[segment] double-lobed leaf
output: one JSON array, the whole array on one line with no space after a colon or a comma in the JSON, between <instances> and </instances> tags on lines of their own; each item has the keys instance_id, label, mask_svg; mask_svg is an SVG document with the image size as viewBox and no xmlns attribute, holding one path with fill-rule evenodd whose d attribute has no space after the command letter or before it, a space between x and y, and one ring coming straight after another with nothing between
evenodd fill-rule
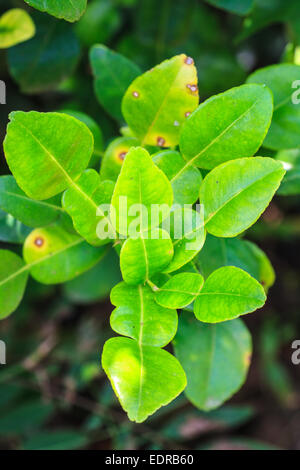
<instances>
[{"instance_id":1,"label":"double-lobed leaf","mask_svg":"<svg viewBox=\"0 0 300 470\"><path fill-rule=\"evenodd\" d=\"M175 353L183 367L187 376L187 385L185 392L188 399L198 408L208 411L219 406L239 389L244 382L249 368L252 350L251 337L249 332L243 322L239 319L212 325L199 322L186 311L180 315L178 332L174 340Z\"/></svg>"},{"instance_id":2,"label":"double-lobed leaf","mask_svg":"<svg viewBox=\"0 0 300 470\"><path fill-rule=\"evenodd\" d=\"M268 148L277 150L282 149L286 149L299 147L300 110L299 102L300 102L299 86L300 74L300 66L291 64L279 64L260 69L249 76L247 80L248 83L254 83L263 84L269 87L272 91L274 99L274 112L271 126L263 145Z\"/></svg>"},{"instance_id":3,"label":"double-lobed leaf","mask_svg":"<svg viewBox=\"0 0 300 470\"><path fill-rule=\"evenodd\" d=\"M0 208L24 224L30 227L39 227L50 224L60 217L64 212L62 208L58 205L57 197L44 201L39 201L31 199L19 188L13 176L8 175L0 177Z\"/></svg>"},{"instance_id":4,"label":"double-lobed leaf","mask_svg":"<svg viewBox=\"0 0 300 470\"><path fill-rule=\"evenodd\" d=\"M54 196L70 186L74 186L74 182L87 166L93 151L93 137L89 129L80 121L68 115L57 113L40 113L33 111L27 113L19 111L10 114L10 122L7 128L7 133L4 143L4 150L7 162L19 186L29 197L39 200L45 200Z\"/></svg>"},{"instance_id":5,"label":"double-lobed leaf","mask_svg":"<svg viewBox=\"0 0 300 470\"><path fill-rule=\"evenodd\" d=\"M233 88L225 92L212 97L202 103L186 122L182 129L180 136L180 148L188 166L192 164L205 169L211 169L229 160L253 156L262 144L270 125L273 111L272 94L268 88L262 85L255 85L251 84Z\"/></svg>"},{"instance_id":6,"label":"double-lobed leaf","mask_svg":"<svg viewBox=\"0 0 300 470\"><path fill-rule=\"evenodd\" d=\"M25 10L17 8L11 9L4 13L0 18L0 48L8 48L30 39L34 36L35 32L35 25L30 16Z\"/></svg>"},{"instance_id":7,"label":"double-lobed leaf","mask_svg":"<svg viewBox=\"0 0 300 470\"><path fill-rule=\"evenodd\" d=\"M142 230L153 228L159 225L163 219L167 217L171 208L173 199L173 194L171 185L165 174L155 165L147 151L140 147L133 147L128 152L125 159L113 193L112 202L112 211L111 216L113 225L118 232L123 235L130 235ZM152 211L155 211L156 218L151 217Z\"/></svg>"},{"instance_id":8,"label":"double-lobed leaf","mask_svg":"<svg viewBox=\"0 0 300 470\"><path fill-rule=\"evenodd\" d=\"M148 280L150 280L153 275L160 272L169 265L172 259L174 251L172 241L169 235L166 231L155 228L147 232L144 231L134 238L128 238L123 245L120 254L120 265L123 278L128 284L134 285L146 282Z\"/></svg>"},{"instance_id":9,"label":"double-lobed leaf","mask_svg":"<svg viewBox=\"0 0 300 470\"><path fill-rule=\"evenodd\" d=\"M111 295L111 303L117 307L113 312L111 316L110 323L113 330L122 335L131 337L143 345L162 347L169 343L173 338L177 330L178 319L176 310L158 305L155 301L155 295L149 286L132 286L128 285L123 281L113 288Z\"/></svg>"},{"instance_id":10,"label":"double-lobed leaf","mask_svg":"<svg viewBox=\"0 0 300 470\"><path fill-rule=\"evenodd\" d=\"M181 54L163 62L149 71L135 79L128 89L123 99L122 106L122 110L125 120L136 136L141 141L141 145L151 145L164 147L168 147L177 145L179 141L179 137L180 127L189 115L198 106L198 97L197 74L193 59L183 54Z\"/></svg>"},{"instance_id":11,"label":"double-lobed leaf","mask_svg":"<svg viewBox=\"0 0 300 470\"><path fill-rule=\"evenodd\" d=\"M31 6L42 12L47 12L47 13L60 19L64 19L70 22L74 22L78 20L83 14L87 6L87 0L25 0L26 3Z\"/></svg>"},{"instance_id":12,"label":"double-lobed leaf","mask_svg":"<svg viewBox=\"0 0 300 470\"><path fill-rule=\"evenodd\" d=\"M174 150L165 150L157 153L152 157L155 163L167 176L172 186L174 197L174 204L178 204L182 205L187 204L194 204L197 200L199 196L199 188L202 181L202 177L200 171L192 165L190 166L186 166L186 162L180 153Z\"/></svg>"},{"instance_id":13,"label":"double-lobed leaf","mask_svg":"<svg viewBox=\"0 0 300 470\"><path fill-rule=\"evenodd\" d=\"M8 250L0 250L0 320L11 314L17 308L21 301L24 293L28 277L28 271L24 262L18 255Z\"/></svg>"},{"instance_id":14,"label":"double-lobed leaf","mask_svg":"<svg viewBox=\"0 0 300 470\"><path fill-rule=\"evenodd\" d=\"M213 235L221 237L234 237L248 228L256 221L268 205L279 186L285 172L281 163L270 158L266 157L255 157L253 158L244 158L230 161L218 166L206 176L200 188L200 202L204 207L204 219L206 230Z\"/></svg>"},{"instance_id":15,"label":"double-lobed leaf","mask_svg":"<svg viewBox=\"0 0 300 470\"><path fill-rule=\"evenodd\" d=\"M204 286L194 302L194 313L198 320L207 323L216 323L234 319L240 316L254 311L264 305L266 298L264 290L260 283L246 272L239 268L231 266L226 266L218 269L211 274L205 282Z\"/></svg>"},{"instance_id":16,"label":"double-lobed leaf","mask_svg":"<svg viewBox=\"0 0 300 470\"><path fill-rule=\"evenodd\" d=\"M94 86L96 95L98 100L105 110L117 120L122 121L122 116L121 107L122 99L127 89L131 83L141 72L138 66L122 55L111 50L105 46L96 44L92 48L90 54L90 59L94 77L95 79Z\"/></svg>"},{"instance_id":17,"label":"double-lobed leaf","mask_svg":"<svg viewBox=\"0 0 300 470\"><path fill-rule=\"evenodd\" d=\"M203 285L204 280L201 274L185 272L187 273L180 273L175 275L170 279L156 292L155 299L157 303L163 307L179 309L190 305L198 295Z\"/></svg>"},{"instance_id":18,"label":"double-lobed leaf","mask_svg":"<svg viewBox=\"0 0 300 470\"><path fill-rule=\"evenodd\" d=\"M146 420L148 416L152 414L162 406L166 405L178 396L184 389L186 385L186 376L178 360L168 352L162 349L151 346L140 345L136 340L119 337L110 339L105 343L102 356L102 365L112 384L114 390L122 406L127 413L130 420L140 423Z\"/></svg>"}]
</instances>

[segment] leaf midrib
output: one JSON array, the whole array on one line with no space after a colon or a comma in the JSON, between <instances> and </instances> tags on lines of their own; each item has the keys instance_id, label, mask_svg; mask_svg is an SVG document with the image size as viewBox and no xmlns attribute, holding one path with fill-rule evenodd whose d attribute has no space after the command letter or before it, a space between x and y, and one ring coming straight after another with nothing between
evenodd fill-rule
<instances>
[{"instance_id":1,"label":"leaf midrib","mask_svg":"<svg viewBox=\"0 0 300 470\"><path fill-rule=\"evenodd\" d=\"M246 191L259 182L260 182L274 173L281 171L281 168L278 168L278 169L270 171L270 172L266 174L262 177L257 179L250 184L244 187L242 187L239 191L234 194L211 214L209 216L204 222L204 225L208 224L212 219L214 217L228 204L235 198L239 196L245 191Z\"/></svg>"},{"instance_id":2,"label":"leaf midrib","mask_svg":"<svg viewBox=\"0 0 300 470\"><path fill-rule=\"evenodd\" d=\"M106 220L110 227L115 231L112 225L110 220L99 207L89 195L85 193L77 183L71 178L63 167L58 161L55 157L44 145L32 132L32 131L21 122L17 122L17 124L24 128L31 136L33 139L42 149L50 159L62 173L66 180L68 181L69 185L82 195L82 197L88 201L96 210L96 214L98 211L102 213L102 217ZM80 174L78 178L80 178Z\"/></svg>"},{"instance_id":3,"label":"leaf midrib","mask_svg":"<svg viewBox=\"0 0 300 470\"><path fill-rule=\"evenodd\" d=\"M150 132L153 128L158 119L162 109L167 99L172 88L178 77L181 72L182 66L180 65L179 69L177 72L175 77L169 85L169 86L161 103L153 119L151 124L149 126L141 142L141 146L145 146L145 141L148 136Z\"/></svg>"},{"instance_id":4,"label":"leaf midrib","mask_svg":"<svg viewBox=\"0 0 300 470\"><path fill-rule=\"evenodd\" d=\"M5 279L0 281L0 287L1 287L12 280L17 277L24 272L28 271L29 270L33 267L65 251L66 251L74 246L78 245L86 241L84 239L80 239L75 241L64 247L64 248L53 253L50 253L44 257L35 261L31 263L26 264L21 268L17 271L13 273L8 277Z\"/></svg>"},{"instance_id":5,"label":"leaf midrib","mask_svg":"<svg viewBox=\"0 0 300 470\"><path fill-rule=\"evenodd\" d=\"M140 284L138 287L140 299L140 308L141 306L140 313L140 327L138 340L138 344L140 356L140 369L139 386L138 399L137 410L136 414L138 418L142 399L143 379L144 368L143 363L144 363L143 352L142 344L143 336L144 313L144 307L143 292L142 287Z\"/></svg>"},{"instance_id":6,"label":"leaf midrib","mask_svg":"<svg viewBox=\"0 0 300 470\"><path fill-rule=\"evenodd\" d=\"M172 178L172 182L176 180L189 166L193 165L193 162L205 152L214 144L225 134L240 120L246 116L251 110L260 100L261 99L257 99L253 104L229 125L219 134L212 140L196 155L185 164L177 174L177 175Z\"/></svg>"}]
</instances>

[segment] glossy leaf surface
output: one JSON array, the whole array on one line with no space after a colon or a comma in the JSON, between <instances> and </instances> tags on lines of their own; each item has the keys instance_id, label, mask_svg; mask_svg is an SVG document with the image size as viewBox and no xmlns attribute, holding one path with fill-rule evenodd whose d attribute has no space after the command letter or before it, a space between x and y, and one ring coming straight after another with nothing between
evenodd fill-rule
<instances>
[{"instance_id":1,"label":"glossy leaf surface","mask_svg":"<svg viewBox=\"0 0 300 470\"><path fill-rule=\"evenodd\" d=\"M208 232L216 236L223 237L232 237L237 235L245 230L255 222L268 205L279 186L285 172L282 165L271 158L263 157L257 157L253 158L245 158L227 162L217 167L206 176L200 188L200 201L204 207L205 217L204 215L205 226Z\"/></svg>"},{"instance_id":2,"label":"glossy leaf surface","mask_svg":"<svg viewBox=\"0 0 300 470\"><path fill-rule=\"evenodd\" d=\"M239 389L245 380L250 363L252 348L250 333L240 319L213 325L202 323L193 318L190 313L184 312L180 315L179 328L174 343L176 356L180 361L187 375L187 385L185 393L189 400L197 407L203 410L210 410L219 406Z\"/></svg>"},{"instance_id":3,"label":"glossy leaf surface","mask_svg":"<svg viewBox=\"0 0 300 470\"><path fill-rule=\"evenodd\" d=\"M147 286L130 286L123 282L113 288L111 295L111 303L117 307L112 313L110 321L113 330L122 335L128 336L139 341L140 345L163 347L171 341L176 333L178 320L176 310L162 307L155 302L155 296L152 290Z\"/></svg>"},{"instance_id":4,"label":"glossy leaf surface","mask_svg":"<svg viewBox=\"0 0 300 470\"><path fill-rule=\"evenodd\" d=\"M70 22L76 21L81 17L85 10L87 5L87 0L75 0L77 1L69 0L24 0L27 4L43 12L47 12L47 13L56 17L60 19L64 19Z\"/></svg>"},{"instance_id":5,"label":"glossy leaf surface","mask_svg":"<svg viewBox=\"0 0 300 470\"><path fill-rule=\"evenodd\" d=\"M198 103L198 98L197 75L193 60L182 54L165 61L139 77L135 79L128 89L123 99L122 106L123 115L127 123L141 141L141 145L151 145L165 147L174 146L178 144L180 127L187 117L196 107Z\"/></svg>"},{"instance_id":6,"label":"glossy leaf surface","mask_svg":"<svg viewBox=\"0 0 300 470\"><path fill-rule=\"evenodd\" d=\"M299 89L300 81L300 66L291 64L280 64L261 69L253 73L247 80L250 83L260 83L269 87L273 93L274 101L274 113L271 126L267 136L264 142L264 146L275 150L299 147L300 108L299 104L300 100Z\"/></svg>"},{"instance_id":7,"label":"glossy leaf surface","mask_svg":"<svg viewBox=\"0 0 300 470\"><path fill-rule=\"evenodd\" d=\"M159 290L156 294L155 297L156 302L160 305L167 308L173 308L178 309L183 308L188 305L192 303L198 295L203 285L204 280L202 276L198 274L194 273L190 273L181 273L177 274L167 281Z\"/></svg>"},{"instance_id":8,"label":"glossy leaf surface","mask_svg":"<svg viewBox=\"0 0 300 470\"><path fill-rule=\"evenodd\" d=\"M18 306L22 299L28 278L28 271L23 260L19 256L12 252L7 250L0 250L0 320L11 314Z\"/></svg>"},{"instance_id":9,"label":"glossy leaf surface","mask_svg":"<svg viewBox=\"0 0 300 470\"><path fill-rule=\"evenodd\" d=\"M122 121L121 105L123 96L130 84L141 72L139 68L135 64L125 57L111 50L103 45L94 45L91 50L90 55L90 59L95 80L94 86L97 99L106 111L118 120Z\"/></svg>"},{"instance_id":10,"label":"glossy leaf surface","mask_svg":"<svg viewBox=\"0 0 300 470\"><path fill-rule=\"evenodd\" d=\"M166 231L159 229L153 229L150 233L146 232L141 233L141 235L135 238L131 238L127 239L122 247L120 257L120 265L123 278L128 284L135 285L150 279L155 274L162 271L167 266L168 266L173 256L173 247L171 239Z\"/></svg>"},{"instance_id":11,"label":"glossy leaf surface","mask_svg":"<svg viewBox=\"0 0 300 470\"><path fill-rule=\"evenodd\" d=\"M0 48L8 48L14 46L19 43L23 42L33 37L35 33L35 26L31 18L28 13L24 10L16 8L9 10L3 14L0 18Z\"/></svg>"},{"instance_id":12,"label":"glossy leaf surface","mask_svg":"<svg viewBox=\"0 0 300 470\"><path fill-rule=\"evenodd\" d=\"M100 259L103 255L105 248L99 248L93 247L86 243L82 238L75 234L66 231L59 225L53 225L43 228L34 230L27 238L24 245L23 253L25 261L29 265L30 273L34 279L44 284L56 284L65 282L76 277L94 266Z\"/></svg>"},{"instance_id":13,"label":"glossy leaf surface","mask_svg":"<svg viewBox=\"0 0 300 470\"><path fill-rule=\"evenodd\" d=\"M73 117L58 113L40 113L33 111L26 113L19 111L10 114L10 122L7 129L7 133L4 143L4 149L7 162L19 186L29 197L39 200L45 200L59 193L68 187L74 185L74 181L86 167L91 157L93 150L93 136L85 125Z\"/></svg>"},{"instance_id":14,"label":"glossy leaf surface","mask_svg":"<svg viewBox=\"0 0 300 470\"><path fill-rule=\"evenodd\" d=\"M262 307L265 303L266 297L263 287L253 278L247 273L239 268L230 266L220 268L213 272L204 283L204 286L195 301L194 310L197 319L203 322L210 323L217 323L233 319Z\"/></svg>"},{"instance_id":15,"label":"glossy leaf surface","mask_svg":"<svg viewBox=\"0 0 300 470\"><path fill-rule=\"evenodd\" d=\"M168 179L165 175L153 162L148 152L140 147L133 147L127 154L123 164L121 172L115 187L112 199L112 203L115 213L115 226L117 231L123 235L128 235L130 232L130 224L134 230L138 225L142 229L149 229L159 225L162 220L168 215L173 199L173 194L171 185ZM157 215L156 224L151 217L151 208L156 205L162 205L162 209Z\"/></svg>"},{"instance_id":16,"label":"glossy leaf surface","mask_svg":"<svg viewBox=\"0 0 300 470\"><path fill-rule=\"evenodd\" d=\"M180 394L186 385L186 379L185 374L180 364L176 358L166 351L152 346L140 346L137 341L127 338L112 338L105 343L102 358L102 365L111 382L115 392L122 406L127 413L130 420L140 423L162 406L166 405Z\"/></svg>"},{"instance_id":17,"label":"glossy leaf surface","mask_svg":"<svg viewBox=\"0 0 300 470\"><path fill-rule=\"evenodd\" d=\"M200 105L183 126L180 136L180 148L184 158L188 161L187 166L193 164L204 169L211 169L224 162L243 157L253 156L263 142L270 125L273 111L272 96L269 89L261 85L242 85L210 98Z\"/></svg>"}]
</instances>

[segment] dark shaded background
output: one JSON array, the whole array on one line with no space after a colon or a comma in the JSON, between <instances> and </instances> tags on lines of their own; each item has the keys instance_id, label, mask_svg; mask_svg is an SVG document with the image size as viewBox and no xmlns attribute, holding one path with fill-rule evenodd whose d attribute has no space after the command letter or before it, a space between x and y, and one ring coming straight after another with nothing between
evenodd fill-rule
<instances>
[{"instance_id":1,"label":"dark shaded background","mask_svg":"<svg viewBox=\"0 0 300 470\"><path fill-rule=\"evenodd\" d=\"M276 197L259 222L246 234L268 254L277 274L276 284L271 288L265 308L244 318L253 336L254 355L248 379L241 391L219 409L209 413L197 411L182 395L143 424L130 423L120 407L100 366L100 354L104 341L113 335L108 320L112 307L106 298L116 273L108 281L103 278L97 301L84 303L80 286L42 286L31 279L24 300L16 313L0 323L0 338L7 342L7 366L0 366L0 449L36 448L139 449L215 449L268 448L300 449L300 367L291 363L291 342L300 338L299 240L300 234L299 197ZM275 21L241 42L236 40L243 29L242 18L207 5L204 1L184 0L173 2L169 0L93 0L100 6L96 13L73 27L81 48L80 58L74 72L67 69L65 80L40 93L28 94L20 89L20 84L13 80L7 65L7 53L0 51L0 79L7 83L7 105L0 105L0 139L3 140L9 112L16 109L50 111L65 108L79 109L94 117L104 132L106 143L119 132L119 124L112 120L95 99L88 57L89 46L100 41L129 57L146 70L162 60L180 52L193 56L198 67L200 100L244 82L246 76L254 69L289 59L291 50L299 42L294 21ZM0 13L13 6L26 7L22 1L0 1ZM37 21L56 21L29 8ZM8 170L1 150L0 173L7 174ZM20 253L21 247L17 244L9 247Z\"/></svg>"}]
</instances>

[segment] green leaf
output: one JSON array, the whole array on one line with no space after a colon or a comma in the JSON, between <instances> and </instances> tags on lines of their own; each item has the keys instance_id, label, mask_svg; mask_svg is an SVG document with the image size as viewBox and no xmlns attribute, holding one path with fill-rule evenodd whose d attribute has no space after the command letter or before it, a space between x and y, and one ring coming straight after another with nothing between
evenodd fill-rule
<instances>
[{"instance_id":1,"label":"green leaf","mask_svg":"<svg viewBox=\"0 0 300 470\"><path fill-rule=\"evenodd\" d=\"M128 238L122 247L120 255L120 263L122 275L126 283L134 285L147 281L155 274L161 271L167 266L168 266L173 256L173 247L171 239L166 231L159 229L152 229L151 232L144 232L135 238Z\"/></svg>"},{"instance_id":2,"label":"green leaf","mask_svg":"<svg viewBox=\"0 0 300 470\"><path fill-rule=\"evenodd\" d=\"M83 14L87 6L87 0L75 0L77 1L69 0L25 0L26 3L31 6L42 12L47 12L47 13L60 19L64 19L70 22L74 22L78 20Z\"/></svg>"},{"instance_id":3,"label":"green leaf","mask_svg":"<svg viewBox=\"0 0 300 470\"><path fill-rule=\"evenodd\" d=\"M174 276L165 283L159 290L156 294L155 297L156 302L160 305L167 308L173 308L178 309L183 308L192 303L198 295L203 285L204 279L200 274L192 273L179 273Z\"/></svg>"},{"instance_id":4,"label":"green leaf","mask_svg":"<svg viewBox=\"0 0 300 470\"><path fill-rule=\"evenodd\" d=\"M18 243L22 244L31 231L31 228L26 226L9 214L7 214L0 209L0 241L10 243Z\"/></svg>"},{"instance_id":5,"label":"green leaf","mask_svg":"<svg viewBox=\"0 0 300 470\"><path fill-rule=\"evenodd\" d=\"M25 264L21 258L13 252L6 250L0 250L0 320L10 315L19 305L23 297L28 277L28 273Z\"/></svg>"},{"instance_id":6,"label":"green leaf","mask_svg":"<svg viewBox=\"0 0 300 470\"><path fill-rule=\"evenodd\" d=\"M102 365L111 382L115 392L122 406L127 413L130 420L140 423L162 406L166 405L182 392L186 385L186 379L185 374L180 364L175 357L166 351L152 346L145 346L139 345L137 341L127 338L112 338L105 343L102 358Z\"/></svg>"},{"instance_id":7,"label":"green leaf","mask_svg":"<svg viewBox=\"0 0 300 470\"><path fill-rule=\"evenodd\" d=\"M202 181L202 177L200 172L196 167L192 166L185 167L186 162L179 152L172 150L166 150L154 154L152 158L154 162L167 176L172 186L174 197L174 204L178 204L182 205L187 204L194 204L198 198L199 188Z\"/></svg>"},{"instance_id":8,"label":"green leaf","mask_svg":"<svg viewBox=\"0 0 300 470\"><path fill-rule=\"evenodd\" d=\"M145 144L164 147L174 146L178 144L180 127L190 113L194 111L198 103L197 73L192 59L183 54L181 54L161 63L161 64L137 78L129 87L123 99L122 106L122 112L127 123L141 141L143 147Z\"/></svg>"},{"instance_id":9,"label":"green leaf","mask_svg":"<svg viewBox=\"0 0 300 470\"><path fill-rule=\"evenodd\" d=\"M118 177L122 167L123 162L127 154L131 147L138 145L138 140L134 138L130 137L120 137L115 139L110 143L105 152L102 162L101 161L100 174L102 180L109 180L116 181Z\"/></svg>"},{"instance_id":10,"label":"green leaf","mask_svg":"<svg viewBox=\"0 0 300 470\"><path fill-rule=\"evenodd\" d=\"M89 47L99 43L110 43L114 40L112 38L122 25L123 13L116 1L106 0L96 0L89 3L85 13L75 27L75 31L82 44Z\"/></svg>"},{"instance_id":11,"label":"green leaf","mask_svg":"<svg viewBox=\"0 0 300 470\"><path fill-rule=\"evenodd\" d=\"M4 149L7 162L19 186L29 197L39 200L45 200L59 193L67 188L76 186L75 181L86 167L93 152L93 136L85 125L73 117L58 113L40 113L33 111L26 113L19 111L10 114L10 122L7 128L7 133L4 143Z\"/></svg>"},{"instance_id":12,"label":"green leaf","mask_svg":"<svg viewBox=\"0 0 300 470\"><path fill-rule=\"evenodd\" d=\"M130 84L141 72L138 66L125 57L111 50L103 45L94 45L91 50L90 55L91 64L95 81L94 85L97 98L99 102L108 113L117 120L122 121L121 103L123 96Z\"/></svg>"},{"instance_id":13,"label":"green leaf","mask_svg":"<svg viewBox=\"0 0 300 470\"><path fill-rule=\"evenodd\" d=\"M47 432L41 431L37 434L28 438L21 447L25 450L44 450L48 451L53 450L71 450L81 448L85 446L88 442L88 438L83 433L75 431L67 430L63 431L49 431Z\"/></svg>"},{"instance_id":14,"label":"green leaf","mask_svg":"<svg viewBox=\"0 0 300 470\"><path fill-rule=\"evenodd\" d=\"M76 234L65 231L60 225L57 224L43 228L34 230L27 238L24 245L23 254L31 274L34 279L44 284L56 284L65 282L76 277L91 268L104 256L105 248L101 247L100 248L92 247Z\"/></svg>"},{"instance_id":15,"label":"green leaf","mask_svg":"<svg viewBox=\"0 0 300 470\"><path fill-rule=\"evenodd\" d=\"M99 174L94 169L89 169L84 171L79 180L77 180L76 185L67 190L63 195L62 201L63 207L72 218L74 226L78 233L89 243L95 246L100 246L111 242L116 235L110 221L103 211L99 206L104 204L109 206L114 188L114 183L110 181L105 181L101 182ZM98 230L98 224L102 221L105 226L106 230Z\"/></svg>"},{"instance_id":16,"label":"green leaf","mask_svg":"<svg viewBox=\"0 0 300 470\"><path fill-rule=\"evenodd\" d=\"M170 216L170 234L173 241L174 256L171 262L163 272L170 273L177 270L192 260L204 245L206 233L204 228L203 211L198 212L188 208L184 208L180 209L175 209Z\"/></svg>"},{"instance_id":17,"label":"green leaf","mask_svg":"<svg viewBox=\"0 0 300 470\"><path fill-rule=\"evenodd\" d=\"M47 225L53 222L64 213L63 209L57 205L56 199L52 199L47 201L38 201L30 199L18 186L13 176L9 175L0 177L0 208L17 219L24 224L30 227L38 227Z\"/></svg>"},{"instance_id":18,"label":"green leaf","mask_svg":"<svg viewBox=\"0 0 300 470\"><path fill-rule=\"evenodd\" d=\"M55 89L59 84L63 80L72 74L80 58L80 45L70 25L37 12L32 16L36 25L36 33L33 38L8 50L8 64L10 73L24 93L40 93Z\"/></svg>"},{"instance_id":19,"label":"green leaf","mask_svg":"<svg viewBox=\"0 0 300 470\"><path fill-rule=\"evenodd\" d=\"M242 85L210 98L200 105L183 126L180 136L180 149L187 162L182 171L192 164L201 168L210 169L226 161L254 155L261 145L270 126L273 108L271 91L262 85Z\"/></svg>"},{"instance_id":20,"label":"green leaf","mask_svg":"<svg viewBox=\"0 0 300 470\"><path fill-rule=\"evenodd\" d=\"M289 149L287 150L283 150L278 152L275 157L278 161L282 162L285 169L286 169L286 173L283 179L279 189L278 194L285 196L292 195L296 195L300 194L300 149Z\"/></svg>"},{"instance_id":21,"label":"green leaf","mask_svg":"<svg viewBox=\"0 0 300 470\"><path fill-rule=\"evenodd\" d=\"M210 410L219 406L233 395L244 383L249 367L252 350L251 337L249 331L240 319L213 325L197 322L188 312L183 312L180 316L178 332L174 341L175 352L186 373L188 382L185 392L188 399L197 407L203 410Z\"/></svg>"},{"instance_id":22,"label":"green leaf","mask_svg":"<svg viewBox=\"0 0 300 470\"><path fill-rule=\"evenodd\" d=\"M274 194L278 188L285 173L282 164L270 158L264 157L257 157L253 158L244 158L227 162L217 167L206 176L200 188L200 201L204 208L204 220L207 231L215 236L226 237L234 237L248 228L256 221L269 204Z\"/></svg>"},{"instance_id":23,"label":"green leaf","mask_svg":"<svg viewBox=\"0 0 300 470\"><path fill-rule=\"evenodd\" d=\"M226 266L218 269L211 274L205 282L204 286L195 301L194 310L197 319L203 322L210 323L216 323L231 320L247 313L253 312L264 305L266 297L263 287L258 282L242 269L231 266Z\"/></svg>"},{"instance_id":24,"label":"green leaf","mask_svg":"<svg viewBox=\"0 0 300 470\"><path fill-rule=\"evenodd\" d=\"M140 345L162 347L168 344L173 338L177 330L178 319L176 310L162 307L155 302L154 295L149 286L130 286L122 282L114 287L111 293L111 303L117 307L113 312L111 316L110 323L113 330L122 335L128 336L139 341Z\"/></svg>"},{"instance_id":25,"label":"green leaf","mask_svg":"<svg viewBox=\"0 0 300 470\"><path fill-rule=\"evenodd\" d=\"M153 162L148 152L140 147L136 147L130 149L124 161L121 172L115 187L112 199L112 205L115 213L112 222L117 231L123 235L127 235L139 225L141 230L153 228L159 225L162 220L167 217L172 206L173 196L171 184L165 175ZM163 209L158 211L156 223L151 218L151 209L159 204ZM124 198L127 198L125 202Z\"/></svg>"},{"instance_id":26,"label":"green leaf","mask_svg":"<svg viewBox=\"0 0 300 470\"><path fill-rule=\"evenodd\" d=\"M217 238L208 234L204 247L197 256L196 263L199 267L202 274L206 278L215 270L223 266L234 266L244 270L262 284L266 292L273 284L275 280L275 275L274 270L269 260L264 252L255 244L246 240L240 239L231 239Z\"/></svg>"},{"instance_id":27,"label":"green leaf","mask_svg":"<svg viewBox=\"0 0 300 470\"><path fill-rule=\"evenodd\" d=\"M104 140L102 132L99 126L95 120L86 114L80 111L76 110L61 110L62 113L70 115L84 123L89 129L93 135L94 139L94 154L96 154L96 156L102 156L103 152L104 144Z\"/></svg>"},{"instance_id":28,"label":"green leaf","mask_svg":"<svg viewBox=\"0 0 300 470\"><path fill-rule=\"evenodd\" d=\"M0 48L8 48L20 43L28 40L34 36L35 32L35 27L34 23L28 13L24 10L16 8L6 11L0 18Z\"/></svg>"},{"instance_id":29,"label":"green leaf","mask_svg":"<svg viewBox=\"0 0 300 470\"><path fill-rule=\"evenodd\" d=\"M258 70L248 77L247 82L252 83L260 83L266 85L272 90L274 98L274 112L271 127L264 142L264 146L275 150L299 147L300 112L299 99L299 87L300 71L300 66L291 64L280 64L271 66Z\"/></svg>"},{"instance_id":30,"label":"green leaf","mask_svg":"<svg viewBox=\"0 0 300 470\"><path fill-rule=\"evenodd\" d=\"M239 15L245 15L249 13L253 7L254 5L254 0L206 0L206 2L214 6Z\"/></svg>"},{"instance_id":31,"label":"green leaf","mask_svg":"<svg viewBox=\"0 0 300 470\"><path fill-rule=\"evenodd\" d=\"M117 283L121 281L121 274L119 266L119 258L112 247L106 253L101 260L97 263L95 267L72 280L65 283L63 287L64 295L72 302L79 304L85 304L103 300L108 297L112 289Z\"/></svg>"}]
</instances>

